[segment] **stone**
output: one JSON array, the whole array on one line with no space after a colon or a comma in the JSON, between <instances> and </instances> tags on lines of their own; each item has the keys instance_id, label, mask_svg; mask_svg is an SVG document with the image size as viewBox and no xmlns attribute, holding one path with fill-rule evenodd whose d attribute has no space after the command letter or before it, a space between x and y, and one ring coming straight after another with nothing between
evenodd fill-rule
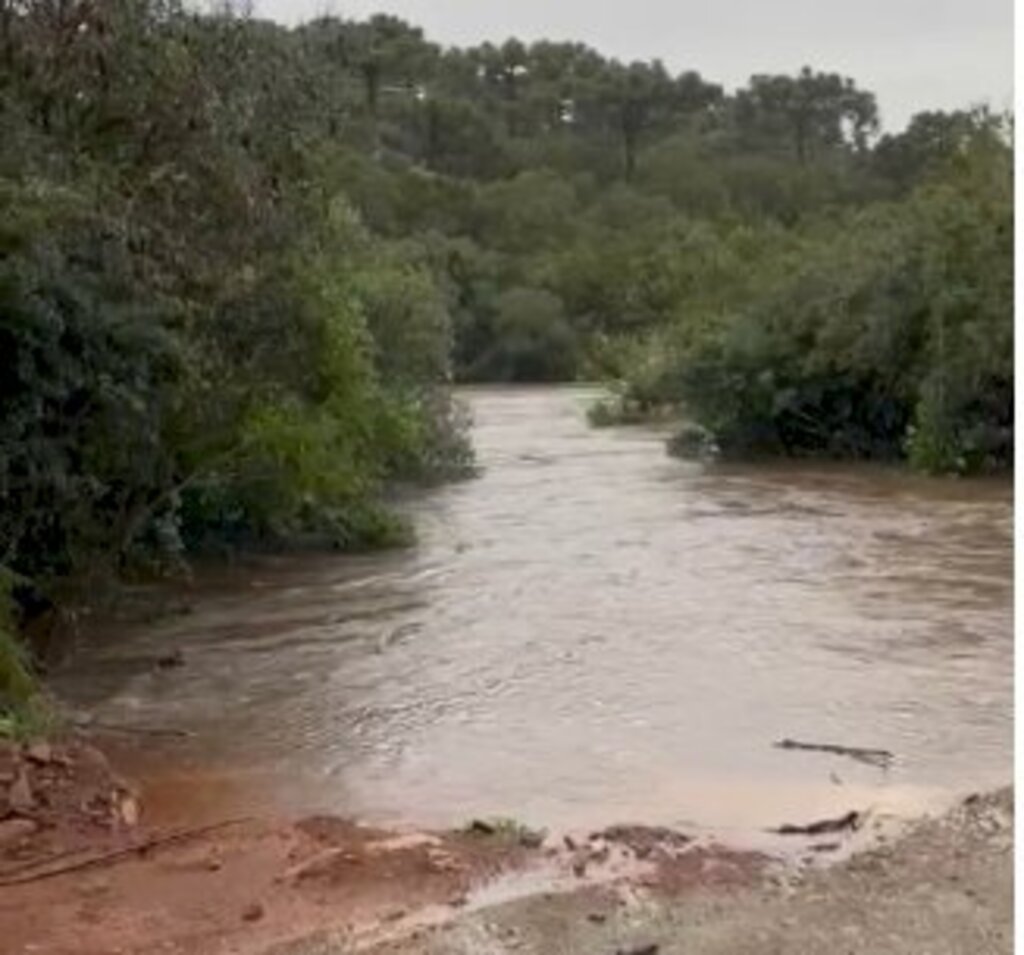
<instances>
[{"instance_id":1,"label":"stone","mask_svg":"<svg viewBox=\"0 0 1024 955\"><path fill-rule=\"evenodd\" d=\"M136 826L139 821L139 806L137 800L130 796L121 800L119 808L121 818L125 825L132 827Z\"/></svg>"}]
</instances>

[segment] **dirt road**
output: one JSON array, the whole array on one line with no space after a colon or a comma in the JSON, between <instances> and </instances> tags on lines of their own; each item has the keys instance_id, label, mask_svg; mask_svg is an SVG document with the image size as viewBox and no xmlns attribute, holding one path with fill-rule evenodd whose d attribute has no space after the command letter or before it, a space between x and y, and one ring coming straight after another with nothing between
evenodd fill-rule
<instances>
[{"instance_id":1,"label":"dirt road","mask_svg":"<svg viewBox=\"0 0 1024 955\"><path fill-rule=\"evenodd\" d=\"M795 884L784 883L724 893L704 891L666 898L613 890L529 899L474 913L442 928L372 949L374 955L603 955L770 955L776 953L807 955L993 955L1013 950L1013 792L1005 790L963 803L944 818L920 822L895 844L871 850L832 868L806 874ZM287 948L288 955L332 955L347 949L323 942Z\"/></svg>"}]
</instances>

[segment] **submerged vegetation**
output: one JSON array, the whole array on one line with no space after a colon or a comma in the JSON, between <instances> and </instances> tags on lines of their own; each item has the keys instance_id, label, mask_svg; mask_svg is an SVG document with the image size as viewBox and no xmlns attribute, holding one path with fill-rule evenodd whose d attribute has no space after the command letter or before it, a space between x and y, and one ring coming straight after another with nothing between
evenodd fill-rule
<instances>
[{"instance_id":1,"label":"submerged vegetation","mask_svg":"<svg viewBox=\"0 0 1024 955\"><path fill-rule=\"evenodd\" d=\"M969 471L1009 465L1012 453L1012 154L1008 124L984 111L919 114L904 132L879 138L875 97L848 78L807 69L793 76L756 76L732 94L692 72L672 73L658 61L622 64L580 44L543 42L442 50L415 27L387 15L361 22L325 17L292 29L234 14L228 7L200 15L173 0L0 0L0 568L35 581L117 575L176 564L201 551L280 545L308 537L348 549L402 540L405 531L382 501L392 482L453 477L472 466L464 424L447 388L454 381L617 380L619 399L593 413L597 423L650 416L682 405L721 450L901 457L928 471ZM25 662L4 622L0 639L0 711L22 697Z\"/></svg>"}]
</instances>

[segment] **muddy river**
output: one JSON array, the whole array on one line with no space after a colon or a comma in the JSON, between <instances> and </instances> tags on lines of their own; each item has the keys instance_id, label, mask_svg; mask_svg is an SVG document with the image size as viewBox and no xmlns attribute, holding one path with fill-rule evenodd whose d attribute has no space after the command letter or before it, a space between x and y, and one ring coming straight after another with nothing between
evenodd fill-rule
<instances>
[{"instance_id":1,"label":"muddy river","mask_svg":"<svg viewBox=\"0 0 1024 955\"><path fill-rule=\"evenodd\" d=\"M153 772L229 780L232 789L291 810L328 810L389 823L445 825L492 813L559 828L634 820L741 832L870 805L911 812L938 805L958 794L1007 782L1012 776L1012 490L1008 481L929 480L882 467L823 464L702 465L669 459L656 429L592 430L585 421L586 388L480 389L468 392L481 477L424 493L406 504L419 533L415 549L367 557L322 556L264 561L198 587L188 613L133 627L106 627L86 641L56 686L67 701L101 721L193 733L188 739L153 736L143 746ZM782 738L890 749L896 758L888 770L838 757L773 748ZM159 670L152 661L170 648L181 648L184 666Z\"/></svg>"}]
</instances>

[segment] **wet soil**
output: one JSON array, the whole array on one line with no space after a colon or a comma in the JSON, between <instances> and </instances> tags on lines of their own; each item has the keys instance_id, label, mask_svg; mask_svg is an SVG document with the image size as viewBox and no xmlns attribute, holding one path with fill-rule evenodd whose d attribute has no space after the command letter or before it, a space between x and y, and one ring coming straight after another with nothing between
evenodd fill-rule
<instances>
[{"instance_id":1,"label":"wet soil","mask_svg":"<svg viewBox=\"0 0 1024 955\"><path fill-rule=\"evenodd\" d=\"M151 783L138 788L116 774L100 751L85 741L2 750L4 789L0 849L0 926L6 952L54 955L161 952L203 955L223 952L256 953L314 938L362 948L454 921L460 914L540 892L576 892L578 888L633 884L672 892L701 884L737 885L755 882L769 859L758 853L728 851L668 829L628 826L573 836L535 832L506 820L470 822L464 829L434 832L385 830L326 815L290 820L264 815L214 819L210 802L177 788L166 792ZM14 806L5 793L26 779L32 803Z\"/></svg>"}]
</instances>

